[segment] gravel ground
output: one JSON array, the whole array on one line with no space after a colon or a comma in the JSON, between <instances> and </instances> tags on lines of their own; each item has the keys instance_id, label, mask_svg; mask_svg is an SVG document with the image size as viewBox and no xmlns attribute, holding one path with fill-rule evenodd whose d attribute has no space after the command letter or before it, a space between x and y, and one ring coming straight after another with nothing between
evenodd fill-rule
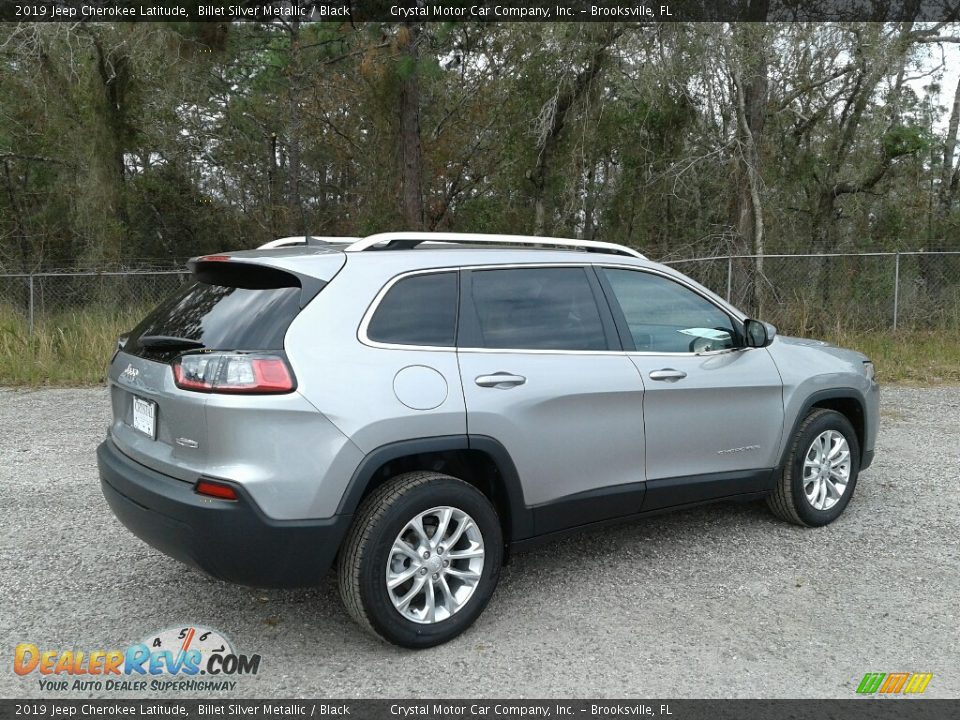
<instances>
[{"instance_id":1,"label":"gravel ground","mask_svg":"<svg viewBox=\"0 0 960 720\"><path fill-rule=\"evenodd\" d=\"M958 514L958 438L960 434L960 388L884 389L883 420L875 464L863 476L845 516L826 529L806 530L776 521L763 504L720 504L569 539L517 557L506 569L490 606L471 630L452 643L417 654L384 645L359 632L343 611L333 581L309 591L261 591L214 581L156 552L127 532L112 516L99 491L94 450L107 428L109 409L105 390L0 391L0 654L0 697L39 696L38 674L21 679L10 670L14 644L31 641L44 649L109 649L125 647L160 629L194 623L222 630L240 652L262 654L261 674L240 678L234 697L551 697L851 697L864 672L933 671L927 697L959 697L957 601L960 596L960 518ZM441 683L421 682L423 667L443 668ZM58 697L92 697L98 693L65 692Z\"/></svg>"}]
</instances>

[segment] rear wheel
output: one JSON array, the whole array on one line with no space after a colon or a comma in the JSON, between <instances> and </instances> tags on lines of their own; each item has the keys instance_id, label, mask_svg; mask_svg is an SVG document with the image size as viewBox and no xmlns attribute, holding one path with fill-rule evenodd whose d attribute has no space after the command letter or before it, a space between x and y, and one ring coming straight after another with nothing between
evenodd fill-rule
<instances>
[{"instance_id":1,"label":"rear wheel","mask_svg":"<svg viewBox=\"0 0 960 720\"><path fill-rule=\"evenodd\" d=\"M824 526L839 517L851 499L858 478L860 451L858 440L852 425L844 415L832 410L815 408L805 417L793 439L790 451L775 489L768 499L768 505L776 515L787 521L806 526Z\"/></svg>"},{"instance_id":2,"label":"rear wheel","mask_svg":"<svg viewBox=\"0 0 960 720\"><path fill-rule=\"evenodd\" d=\"M363 502L341 552L338 571L341 596L349 613L362 627L385 640L409 648L425 648L445 642L465 631L483 611L496 586L502 560L502 533L497 515L489 500L474 487L455 478L432 472L414 472L400 475L384 484Z\"/></svg>"}]
</instances>

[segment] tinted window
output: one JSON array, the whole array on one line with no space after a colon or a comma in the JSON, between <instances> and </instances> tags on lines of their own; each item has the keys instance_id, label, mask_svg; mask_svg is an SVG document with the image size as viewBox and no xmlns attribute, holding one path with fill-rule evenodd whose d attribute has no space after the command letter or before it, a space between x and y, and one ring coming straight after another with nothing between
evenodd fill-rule
<instances>
[{"instance_id":1,"label":"tinted window","mask_svg":"<svg viewBox=\"0 0 960 720\"><path fill-rule=\"evenodd\" d=\"M457 303L457 275L452 272L416 275L402 279L392 286L383 298L370 321L367 331L368 338L379 342L396 344L447 347L455 346Z\"/></svg>"},{"instance_id":2,"label":"tinted window","mask_svg":"<svg viewBox=\"0 0 960 720\"><path fill-rule=\"evenodd\" d=\"M471 276L472 296L483 348L497 348L567 350L607 350L607 345L600 316L585 270L581 268L522 268L512 269L474 271Z\"/></svg>"},{"instance_id":3,"label":"tinted window","mask_svg":"<svg viewBox=\"0 0 960 720\"><path fill-rule=\"evenodd\" d=\"M658 275L638 271L607 268L603 270L623 311L637 351L660 352L699 352L724 349L734 347L736 335L731 318L716 306L698 294L676 282Z\"/></svg>"},{"instance_id":4,"label":"tinted window","mask_svg":"<svg viewBox=\"0 0 960 720\"><path fill-rule=\"evenodd\" d=\"M290 286L254 289L194 282L157 307L131 332L124 350L132 354L166 360L184 350L143 346L139 340L146 336L165 336L195 341L210 349L235 350L274 350L283 348L283 340L288 327L300 310L301 287Z\"/></svg>"}]
</instances>

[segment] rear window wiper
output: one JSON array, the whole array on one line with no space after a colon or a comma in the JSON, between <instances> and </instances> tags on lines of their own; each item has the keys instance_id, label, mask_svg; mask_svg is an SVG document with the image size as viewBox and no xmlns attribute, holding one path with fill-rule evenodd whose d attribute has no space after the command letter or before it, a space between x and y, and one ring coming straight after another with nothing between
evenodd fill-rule
<instances>
[{"instance_id":1,"label":"rear window wiper","mask_svg":"<svg viewBox=\"0 0 960 720\"><path fill-rule=\"evenodd\" d=\"M138 340L138 344L143 347L152 348L191 349L205 348L204 344L198 341L182 337L162 335L143 335Z\"/></svg>"}]
</instances>

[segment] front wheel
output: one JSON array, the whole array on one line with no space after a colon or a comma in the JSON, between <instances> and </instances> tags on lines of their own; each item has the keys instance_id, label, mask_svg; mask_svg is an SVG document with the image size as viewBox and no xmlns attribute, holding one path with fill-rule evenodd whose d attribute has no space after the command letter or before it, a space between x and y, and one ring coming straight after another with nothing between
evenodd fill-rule
<instances>
[{"instance_id":1,"label":"front wheel","mask_svg":"<svg viewBox=\"0 0 960 720\"><path fill-rule=\"evenodd\" d=\"M860 450L857 436L849 420L841 412L815 407L804 419L793 439L791 448L775 489L768 499L768 505L775 514L783 519L796 524L813 527L827 525L841 514L851 499L858 479Z\"/></svg>"},{"instance_id":2,"label":"front wheel","mask_svg":"<svg viewBox=\"0 0 960 720\"><path fill-rule=\"evenodd\" d=\"M487 498L476 488L456 478L432 472L410 472L389 480L364 501L341 551L338 571L341 596L349 613L363 628L388 641L408 648L425 648L446 642L466 630L482 612L496 587L502 560L502 532L496 512Z\"/></svg>"}]
</instances>

